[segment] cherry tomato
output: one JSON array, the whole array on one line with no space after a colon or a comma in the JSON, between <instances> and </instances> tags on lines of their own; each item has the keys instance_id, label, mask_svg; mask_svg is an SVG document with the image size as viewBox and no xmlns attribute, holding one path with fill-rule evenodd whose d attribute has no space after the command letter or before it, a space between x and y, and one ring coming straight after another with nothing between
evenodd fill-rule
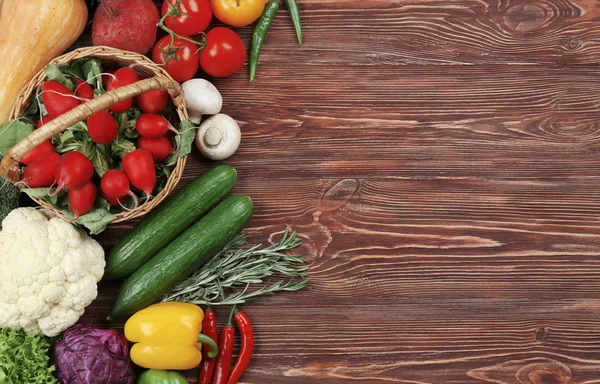
<instances>
[{"instance_id":1,"label":"cherry tomato","mask_svg":"<svg viewBox=\"0 0 600 384\"><path fill-rule=\"evenodd\" d=\"M124 67L117 70L114 74L115 78L109 78L107 85L107 90L111 91L121 87L135 83L140 79L137 74L131 67ZM125 112L132 107L133 101L132 99L127 99L111 106L110 110L115 113L120 113Z\"/></svg>"},{"instance_id":2,"label":"cherry tomato","mask_svg":"<svg viewBox=\"0 0 600 384\"><path fill-rule=\"evenodd\" d=\"M203 70L208 74L215 77L224 77L229 76L237 72L242 68L246 58L246 48L240 36L232 30L224 27L217 27L210 30L206 36L206 45L200 56L200 64Z\"/></svg>"},{"instance_id":3,"label":"cherry tomato","mask_svg":"<svg viewBox=\"0 0 600 384\"><path fill-rule=\"evenodd\" d=\"M254 22L262 15L265 5L265 0L210 0L215 17L224 23L236 27L244 27Z\"/></svg>"},{"instance_id":4,"label":"cherry tomato","mask_svg":"<svg viewBox=\"0 0 600 384\"><path fill-rule=\"evenodd\" d=\"M152 57L153 61L162 66L177 82L184 82L194 77L198 69L198 62L199 58L197 46L190 42L176 38L175 39L171 58L167 50L171 41L171 36L165 36L156 44L153 50Z\"/></svg>"},{"instance_id":5,"label":"cherry tomato","mask_svg":"<svg viewBox=\"0 0 600 384\"><path fill-rule=\"evenodd\" d=\"M195 35L204 31L209 25L212 19L212 9L209 0L182 0L178 9L182 14L174 17L170 16L165 19L165 25L179 35ZM165 0L162 7L162 15L165 16L170 10L169 3L174 7L178 0Z\"/></svg>"}]
</instances>

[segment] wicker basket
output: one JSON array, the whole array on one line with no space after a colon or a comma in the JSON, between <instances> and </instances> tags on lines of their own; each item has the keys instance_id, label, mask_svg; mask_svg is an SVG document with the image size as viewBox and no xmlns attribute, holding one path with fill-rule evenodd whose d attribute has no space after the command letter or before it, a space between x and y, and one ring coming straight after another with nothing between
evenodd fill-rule
<instances>
[{"instance_id":1,"label":"wicker basket","mask_svg":"<svg viewBox=\"0 0 600 384\"><path fill-rule=\"evenodd\" d=\"M94 113L104 110L112 105L150 90L167 89L175 106L179 117L182 121L188 119L184 98L180 85L174 80L160 67L146 57L136 53L119 50L107 47L90 47L75 50L53 60L51 64L67 63L84 58L98 58L106 62L122 66L137 64L133 67L139 74L149 77L136 83L108 92L85 103L62 115L37 129L11 149L3 158L0 164L0 174L15 183L21 179L21 174L18 162L27 153L41 143L61 133L78 122L85 120ZM145 215L158 205L171 193L178 183L182 175L186 162L186 156L178 159L177 163L164 188L150 201L131 211L119 213L114 222L119 222L139 217ZM40 84L47 80L43 69L29 82L15 102L10 115L10 119L21 118L30 104L31 97ZM58 216L66 219L63 215L43 199L32 197L38 204L53 212Z\"/></svg>"}]
</instances>

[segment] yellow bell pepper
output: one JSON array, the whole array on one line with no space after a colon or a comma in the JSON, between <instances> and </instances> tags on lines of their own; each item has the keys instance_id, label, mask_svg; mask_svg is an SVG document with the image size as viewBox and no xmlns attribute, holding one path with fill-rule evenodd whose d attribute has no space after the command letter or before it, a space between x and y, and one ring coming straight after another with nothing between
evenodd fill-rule
<instances>
[{"instance_id":1,"label":"yellow bell pepper","mask_svg":"<svg viewBox=\"0 0 600 384\"><path fill-rule=\"evenodd\" d=\"M216 357L218 347L213 339L201 333L204 313L198 306L190 304L174 302L166 302L153 305L136 313L126 322L124 331L127 339L133 343L130 355L133 362L137 365L144 368L162 370L188 370L197 367L202 359L202 347L200 343L207 343L212 347L208 357Z\"/></svg>"}]
</instances>

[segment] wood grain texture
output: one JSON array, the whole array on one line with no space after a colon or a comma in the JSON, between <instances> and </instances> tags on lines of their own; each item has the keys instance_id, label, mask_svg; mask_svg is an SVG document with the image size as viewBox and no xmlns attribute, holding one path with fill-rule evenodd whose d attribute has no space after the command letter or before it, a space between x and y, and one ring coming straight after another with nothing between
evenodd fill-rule
<instances>
[{"instance_id":1,"label":"wood grain texture","mask_svg":"<svg viewBox=\"0 0 600 384\"><path fill-rule=\"evenodd\" d=\"M405 0L300 0L306 44L298 49L286 10L277 16L265 46L257 81L247 83L247 70L229 79L214 80L225 100L224 111L242 122L243 147L228 163L238 168L240 180L234 192L251 195L257 211L247 231L252 242L268 242L288 227L298 230L306 243L299 252L311 260L311 290L272 297L245 307L256 327L257 353L243 383L418 383L577 384L600 383L600 219L600 78L600 8L595 0ZM118 285L101 285L101 296L88 310L83 320L114 327L104 320ZM212 165L195 154L190 160L181 185ZM100 239L109 248L134 221L113 226ZM77 45L89 45L89 33ZM250 29L239 31L248 42Z\"/></svg>"}]
</instances>

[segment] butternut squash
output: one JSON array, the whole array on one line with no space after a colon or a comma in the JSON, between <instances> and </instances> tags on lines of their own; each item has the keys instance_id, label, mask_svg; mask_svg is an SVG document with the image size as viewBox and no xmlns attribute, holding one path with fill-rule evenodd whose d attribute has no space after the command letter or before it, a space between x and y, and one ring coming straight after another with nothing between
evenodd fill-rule
<instances>
[{"instance_id":1,"label":"butternut squash","mask_svg":"<svg viewBox=\"0 0 600 384\"><path fill-rule=\"evenodd\" d=\"M88 10L84 0L0 0L0 98L0 124L8 119L10 111L16 98L25 86L37 72L72 45L81 34L87 22Z\"/></svg>"}]
</instances>

